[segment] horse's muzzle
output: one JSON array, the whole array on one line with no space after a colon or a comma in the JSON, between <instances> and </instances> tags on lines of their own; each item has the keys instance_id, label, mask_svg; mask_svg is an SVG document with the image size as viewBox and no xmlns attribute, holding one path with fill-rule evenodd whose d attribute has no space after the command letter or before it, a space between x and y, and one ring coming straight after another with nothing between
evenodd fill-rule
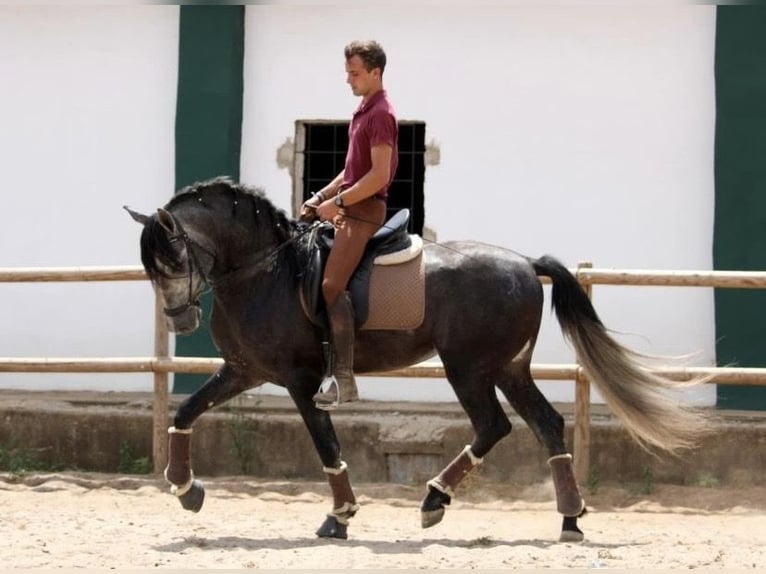
<instances>
[{"instance_id":1,"label":"horse's muzzle","mask_svg":"<svg viewBox=\"0 0 766 574\"><path fill-rule=\"evenodd\" d=\"M167 309L163 311L167 317L167 324L169 330L178 334L187 334L196 330L199 326L202 313L203 312L198 302L193 304L184 306L181 308L176 308L169 310Z\"/></svg>"},{"instance_id":2,"label":"horse's muzzle","mask_svg":"<svg viewBox=\"0 0 766 574\"><path fill-rule=\"evenodd\" d=\"M163 313L170 318L174 318L186 312L192 308L200 308L200 303L198 299L193 301L189 301L185 304L170 308L166 307L163 309Z\"/></svg>"}]
</instances>

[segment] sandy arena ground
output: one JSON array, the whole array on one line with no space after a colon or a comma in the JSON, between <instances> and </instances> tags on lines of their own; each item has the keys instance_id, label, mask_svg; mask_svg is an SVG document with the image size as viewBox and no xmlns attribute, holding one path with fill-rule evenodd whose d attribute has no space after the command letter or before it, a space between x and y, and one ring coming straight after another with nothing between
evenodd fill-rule
<instances>
[{"instance_id":1,"label":"sandy arena ground","mask_svg":"<svg viewBox=\"0 0 766 574\"><path fill-rule=\"evenodd\" d=\"M185 512L159 479L94 474L69 473L23 476L0 475L0 564L5 568L148 568L371 569L657 568L676 569L766 568L766 493L764 488L685 487L657 485L651 495L639 494L640 488L601 487L596 493L585 495L591 513L580 522L587 538L581 543L557 543L560 524L549 483L527 488L472 484L460 491L441 524L426 530L420 528L419 502L425 487L378 484L357 485L356 492L362 507L350 526L348 541L319 540L314 533L332 506L327 485L317 482L267 482L244 477L204 479L207 495L200 514Z\"/></svg>"}]
</instances>

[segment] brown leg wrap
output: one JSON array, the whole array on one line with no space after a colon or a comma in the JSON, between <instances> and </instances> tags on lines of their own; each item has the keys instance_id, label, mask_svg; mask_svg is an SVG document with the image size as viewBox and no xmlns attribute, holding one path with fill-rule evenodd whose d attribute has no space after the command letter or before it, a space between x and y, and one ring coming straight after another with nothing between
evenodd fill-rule
<instances>
[{"instance_id":1,"label":"brown leg wrap","mask_svg":"<svg viewBox=\"0 0 766 574\"><path fill-rule=\"evenodd\" d=\"M191 478L191 430L180 432L173 427L169 428L169 444L168 465L165 471L165 478L172 484L178 486L185 485Z\"/></svg>"},{"instance_id":2,"label":"brown leg wrap","mask_svg":"<svg viewBox=\"0 0 766 574\"><path fill-rule=\"evenodd\" d=\"M469 445L435 478L428 482L428 485L433 487L450 496L454 496L454 491L457 486L482 460L473 455Z\"/></svg>"},{"instance_id":3,"label":"brown leg wrap","mask_svg":"<svg viewBox=\"0 0 766 574\"><path fill-rule=\"evenodd\" d=\"M350 517L354 515L359 508L349 480L346 463L341 463L341 467L337 469L331 468L323 468L327 475L329 484L333 495L333 510L332 514L343 524L347 524Z\"/></svg>"},{"instance_id":4,"label":"brown leg wrap","mask_svg":"<svg viewBox=\"0 0 766 574\"><path fill-rule=\"evenodd\" d=\"M558 512L567 517L576 517L580 515L585 507L585 503L579 492L574 473L571 454L564 454L551 457L548 462L551 467L552 477L556 495Z\"/></svg>"},{"instance_id":5,"label":"brown leg wrap","mask_svg":"<svg viewBox=\"0 0 766 574\"><path fill-rule=\"evenodd\" d=\"M348 473L344 471L340 474L336 475L332 474L328 474L328 480L333 496L333 507L337 509L342 507L346 503L356 504L356 500L349 480Z\"/></svg>"}]
</instances>

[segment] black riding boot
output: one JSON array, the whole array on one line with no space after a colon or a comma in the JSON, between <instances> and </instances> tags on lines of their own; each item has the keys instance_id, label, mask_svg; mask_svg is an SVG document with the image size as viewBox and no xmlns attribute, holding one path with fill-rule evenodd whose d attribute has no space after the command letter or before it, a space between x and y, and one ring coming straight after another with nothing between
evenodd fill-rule
<instances>
[{"instance_id":1,"label":"black riding boot","mask_svg":"<svg viewBox=\"0 0 766 574\"><path fill-rule=\"evenodd\" d=\"M341 293L332 307L328 308L335 357L334 362L333 376L325 380L317 393L313 397L317 407L324 410L331 410L337 408L340 403L350 402L358 400L358 392L353 372L355 331L353 306L348 291Z\"/></svg>"}]
</instances>

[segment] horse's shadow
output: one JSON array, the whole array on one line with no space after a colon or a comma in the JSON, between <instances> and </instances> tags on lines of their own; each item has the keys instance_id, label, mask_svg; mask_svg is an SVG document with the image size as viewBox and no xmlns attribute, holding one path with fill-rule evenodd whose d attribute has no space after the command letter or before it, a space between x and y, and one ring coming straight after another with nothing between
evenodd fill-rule
<instances>
[{"instance_id":1,"label":"horse's shadow","mask_svg":"<svg viewBox=\"0 0 766 574\"><path fill-rule=\"evenodd\" d=\"M223 536L215 538L206 538L191 536L175 542L153 547L158 552L176 553L192 548L218 551L229 548L239 548L251 551L264 549L277 550L318 547L330 545L353 547L365 547L377 554L421 553L424 548L434 545L479 550L498 547L516 547L529 546L544 550L562 544L572 544L553 540L536 539L502 540L483 538L471 540L460 540L445 538L432 538L413 540L403 540L387 541L358 538L351 540L341 540L321 538L249 538L237 536ZM587 548L607 549L628 546L638 546L647 544L643 542L608 544L585 541L577 545Z\"/></svg>"}]
</instances>

